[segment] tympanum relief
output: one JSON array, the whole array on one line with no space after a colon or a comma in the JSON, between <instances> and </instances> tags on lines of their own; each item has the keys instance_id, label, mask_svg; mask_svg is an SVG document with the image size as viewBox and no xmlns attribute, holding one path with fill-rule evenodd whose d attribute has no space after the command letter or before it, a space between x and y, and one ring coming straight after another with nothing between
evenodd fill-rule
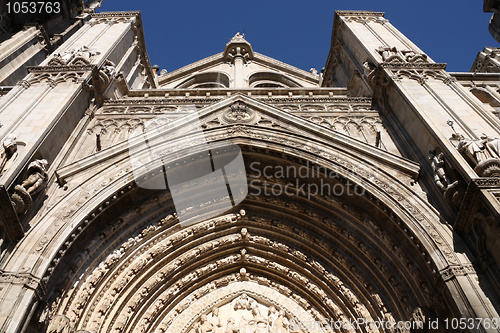
<instances>
[{"instance_id":1,"label":"tympanum relief","mask_svg":"<svg viewBox=\"0 0 500 333\"><path fill-rule=\"evenodd\" d=\"M301 332L295 327L290 325L290 319L285 313L285 309L280 309L272 305L260 302L245 293L241 294L222 306L215 306L207 313L202 314L187 332L192 333L280 333Z\"/></svg>"}]
</instances>

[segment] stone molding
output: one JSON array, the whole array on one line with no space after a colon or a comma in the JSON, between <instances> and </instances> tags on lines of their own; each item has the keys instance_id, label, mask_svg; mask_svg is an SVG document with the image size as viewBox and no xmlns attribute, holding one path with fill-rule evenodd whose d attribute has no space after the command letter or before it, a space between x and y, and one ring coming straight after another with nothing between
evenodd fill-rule
<instances>
[{"instance_id":1,"label":"stone molding","mask_svg":"<svg viewBox=\"0 0 500 333\"><path fill-rule=\"evenodd\" d=\"M20 273L1 271L0 269L0 284L4 289L6 284L21 285L25 287L34 291L37 298L40 299L47 293L46 286L43 280L29 273Z\"/></svg>"},{"instance_id":2,"label":"stone molding","mask_svg":"<svg viewBox=\"0 0 500 333\"><path fill-rule=\"evenodd\" d=\"M421 62L415 63L410 63L392 62L384 63L386 62L378 64L383 68L392 69L422 69L441 70L445 70L447 65L448 64L442 63L426 63L428 62L422 63Z\"/></svg>"},{"instance_id":3,"label":"stone molding","mask_svg":"<svg viewBox=\"0 0 500 333\"><path fill-rule=\"evenodd\" d=\"M476 272L472 264L468 264L466 265L453 265L448 267L444 269L439 272L442 278L445 283L459 276L476 275Z\"/></svg>"}]
</instances>

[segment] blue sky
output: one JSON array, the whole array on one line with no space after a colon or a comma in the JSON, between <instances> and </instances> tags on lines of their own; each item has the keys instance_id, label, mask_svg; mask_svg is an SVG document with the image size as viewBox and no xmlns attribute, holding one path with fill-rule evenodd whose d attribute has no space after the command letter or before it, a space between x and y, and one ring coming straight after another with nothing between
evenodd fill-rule
<instances>
[{"instance_id":1,"label":"blue sky","mask_svg":"<svg viewBox=\"0 0 500 333\"><path fill-rule=\"evenodd\" d=\"M435 61L448 63L447 71L469 71L478 52L486 46L500 46L491 36L488 30L488 24L491 14L482 12L483 0L426 0L414 1L402 0L398 1L378 0L346 1L326 0L255 0L251 1L219 0L166 0L162 1L144 0L104 0L100 11L125 11L138 10L142 12L148 54L152 63L171 71L224 50L225 43L237 32L243 32L255 51L306 70L314 67L320 70L325 64L329 50L333 23L334 10L369 10L386 12L385 16L393 25L407 36Z\"/></svg>"}]
</instances>

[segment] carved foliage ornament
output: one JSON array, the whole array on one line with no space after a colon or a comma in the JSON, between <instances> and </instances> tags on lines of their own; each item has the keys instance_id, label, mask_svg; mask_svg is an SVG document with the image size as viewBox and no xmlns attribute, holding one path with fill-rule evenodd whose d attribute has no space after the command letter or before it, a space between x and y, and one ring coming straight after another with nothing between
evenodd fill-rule
<instances>
[{"instance_id":1,"label":"carved foliage ornament","mask_svg":"<svg viewBox=\"0 0 500 333\"><path fill-rule=\"evenodd\" d=\"M223 111L221 118L222 122L226 124L240 123L245 124L253 124L257 123L259 117L257 113L253 110L248 107L245 103L241 102L236 102L230 106L230 107Z\"/></svg>"},{"instance_id":2,"label":"carved foliage ornament","mask_svg":"<svg viewBox=\"0 0 500 333\"><path fill-rule=\"evenodd\" d=\"M71 49L64 51L60 53L54 53L51 59L48 64L50 66L59 66L72 65L76 66L83 65L87 65L91 63L95 57L95 56L100 54L100 52L91 50L88 46L83 45L77 49Z\"/></svg>"},{"instance_id":3,"label":"carved foliage ornament","mask_svg":"<svg viewBox=\"0 0 500 333\"><path fill-rule=\"evenodd\" d=\"M417 53L411 50L399 50L395 47L379 47L376 51L381 55L384 62L389 63L395 62L396 63L428 63L427 55L423 53Z\"/></svg>"}]
</instances>

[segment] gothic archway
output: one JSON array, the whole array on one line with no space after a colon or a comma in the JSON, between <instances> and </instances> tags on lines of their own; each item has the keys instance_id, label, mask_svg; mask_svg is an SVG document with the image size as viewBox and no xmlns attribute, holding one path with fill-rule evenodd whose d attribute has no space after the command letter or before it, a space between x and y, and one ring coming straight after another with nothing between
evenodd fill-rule
<instances>
[{"instance_id":1,"label":"gothic archway","mask_svg":"<svg viewBox=\"0 0 500 333\"><path fill-rule=\"evenodd\" d=\"M219 307L223 321L229 319L231 304L245 293L258 304L259 316L246 308L245 320L264 323L254 318L264 317L271 306L283 311L287 322L303 323L296 331L315 332L309 328L311 322L347 322L362 318L375 322L416 322L436 317L487 316L494 312L491 306L477 307L470 303L483 292L475 279L475 271L464 254L454 251L459 242L439 220L439 215L409 186L414 173L410 162L380 151L378 165L368 146L328 132L318 131L313 124L303 120L302 127L287 131L287 126L299 126L273 119L269 128L248 123L207 127L203 135L211 142L229 140L241 147L253 189L262 191L257 195L249 195L232 213L182 228L177 222L171 198L167 191L149 191L136 187L126 150L114 149L94 157L90 166L85 160L60 171L60 177L67 182L70 191L48 211L41 212L52 223L41 223L19 244L37 255L53 258L48 266L34 256L33 268L44 272L47 285L45 300L49 303L36 320L45 323L57 315L65 315L75 329L99 332L188 332L203 321L213 319L213 308ZM285 188L300 188L302 184L339 185L345 189L359 187L354 196L347 192L309 195L282 193L264 196L265 182ZM268 166L321 171L315 176L265 176L263 168ZM163 164L182 167L190 156L179 159L172 156L155 162L146 178L160 177ZM363 332L391 330L368 326L356 327ZM475 290L461 288L465 279ZM14 265L26 265L26 258L20 258ZM171 142L160 142L167 153ZM73 189L75 183L88 192ZM330 327L312 329L328 332ZM73 207L61 214L62 207ZM206 121L212 121L207 110ZM107 163L94 163L100 158ZM352 326L342 331L356 330Z\"/></svg>"}]
</instances>

